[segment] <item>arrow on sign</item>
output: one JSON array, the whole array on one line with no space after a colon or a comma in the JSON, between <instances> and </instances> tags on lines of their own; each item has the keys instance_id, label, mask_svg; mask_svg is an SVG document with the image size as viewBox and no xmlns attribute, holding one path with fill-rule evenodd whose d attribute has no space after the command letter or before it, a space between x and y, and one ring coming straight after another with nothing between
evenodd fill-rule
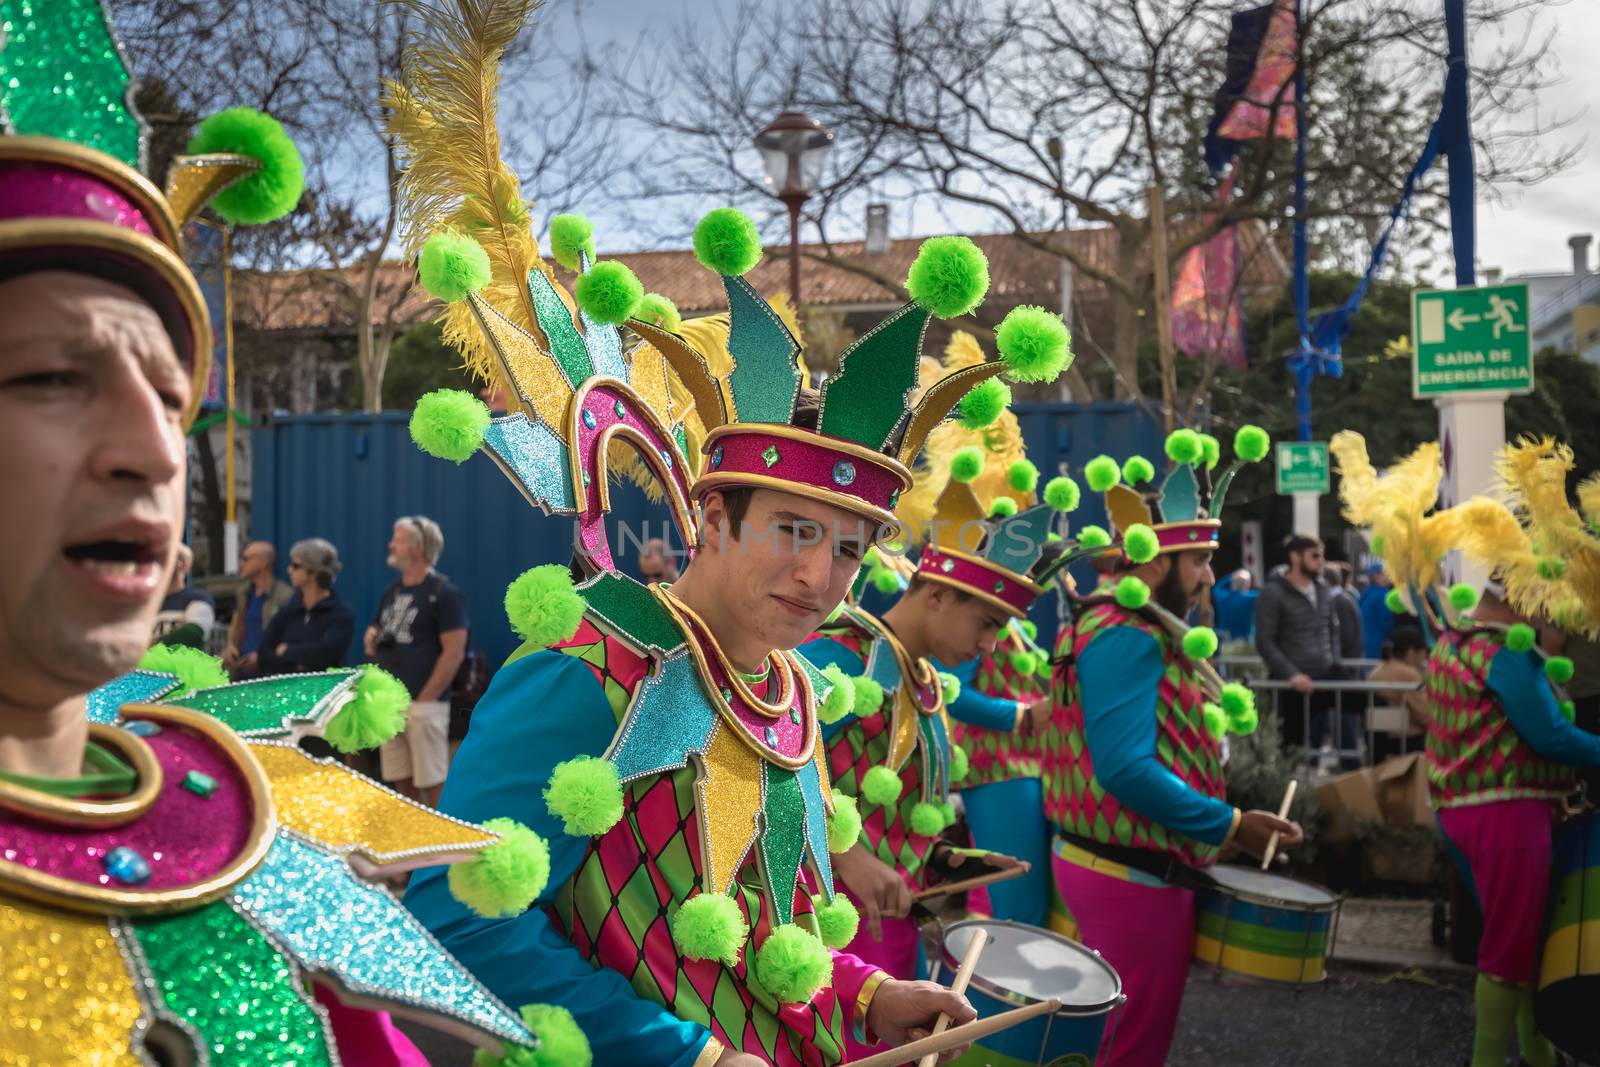
<instances>
[{"instance_id":1,"label":"arrow on sign","mask_svg":"<svg viewBox=\"0 0 1600 1067\"><path fill-rule=\"evenodd\" d=\"M1467 323L1476 323L1481 321L1481 315L1468 315L1459 307L1452 310L1447 320L1452 329L1460 332Z\"/></svg>"}]
</instances>

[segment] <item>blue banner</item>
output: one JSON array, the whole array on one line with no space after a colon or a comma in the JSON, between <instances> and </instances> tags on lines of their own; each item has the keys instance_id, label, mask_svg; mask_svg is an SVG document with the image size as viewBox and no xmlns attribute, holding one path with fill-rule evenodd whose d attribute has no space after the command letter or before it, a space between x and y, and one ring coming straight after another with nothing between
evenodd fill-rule
<instances>
[{"instance_id":1,"label":"blue banner","mask_svg":"<svg viewBox=\"0 0 1600 1067\"><path fill-rule=\"evenodd\" d=\"M209 377L204 390L203 405L209 407L225 406L227 399L226 382L230 357L227 324L227 291L226 236L222 226L197 219L187 224L184 230L185 260L196 279L205 301L212 331L212 358Z\"/></svg>"}]
</instances>

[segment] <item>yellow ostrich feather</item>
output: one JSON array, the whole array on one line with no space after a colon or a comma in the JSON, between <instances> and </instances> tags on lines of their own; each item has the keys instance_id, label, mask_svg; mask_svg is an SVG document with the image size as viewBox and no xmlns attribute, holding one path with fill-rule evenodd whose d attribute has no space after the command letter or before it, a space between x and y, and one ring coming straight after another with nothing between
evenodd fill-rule
<instances>
[{"instance_id":1,"label":"yellow ostrich feather","mask_svg":"<svg viewBox=\"0 0 1600 1067\"><path fill-rule=\"evenodd\" d=\"M1585 520L1591 528L1600 527L1600 473L1590 476L1580 483L1578 490L1579 505Z\"/></svg>"},{"instance_id":2,"label":"yellow ostrich feather","mask_svg":"<svg viewBox=\"0 0 1600 1067\"><path fill-rule=\"evenodd\" d=\"M1549 618L1565 628L1600 636L1600 542L1586 525L1585 516L1600 497L1600 481L1592 476L1578 488L1582 513L1568 500L1566 481L1575 464L1571 449L1547 437L1525 438L1506 447L1496 464L1505 498L1525 528L1534 565L1519 599L1512 593L1518 608ZM1537 565L1541 560L1547 569L1559 569L1559 575L1540 576Z\"/></svg>"},{"instance_id":3,"label":"yellow ostrich feather","mask_svg":"<svg viewBox=\"0 0 1600 1067\"><path fill-rule=\"evenodd\" d=\"M1343 430L1330 440L1330 449L1337 461L1341 476L1340 494L1346 519L1356 525L1369 527L1382 539L1384 564L1397 584L1427 588L1438 582L1440 561L1451 546L1452 520L1446 516L1429 515L1437 501L1442 469L1436 442L1426 443L1379 475L1371 464L1362 435Z\"/></svg>"}]
</instances>

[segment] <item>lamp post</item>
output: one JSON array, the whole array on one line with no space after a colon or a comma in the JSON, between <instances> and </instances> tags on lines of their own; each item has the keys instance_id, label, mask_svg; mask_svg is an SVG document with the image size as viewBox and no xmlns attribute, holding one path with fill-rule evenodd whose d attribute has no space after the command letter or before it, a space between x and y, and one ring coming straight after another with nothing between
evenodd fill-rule
<instances>
[{"instance_id":1,"label":"lamp post","mask_svg":"<svg viewBox=\"0 0 1600 1067\"><path fill-rule=\"evenodd\" d=\"M800 274L799 223L801 207L821 183L823 168L831 147L832 133L800 111L784 111L770 124L754 136L754 142L761 155L767 184L788 209L790 222L790 295L798 312L800 304Z\"/></svg>"}]
</instances>

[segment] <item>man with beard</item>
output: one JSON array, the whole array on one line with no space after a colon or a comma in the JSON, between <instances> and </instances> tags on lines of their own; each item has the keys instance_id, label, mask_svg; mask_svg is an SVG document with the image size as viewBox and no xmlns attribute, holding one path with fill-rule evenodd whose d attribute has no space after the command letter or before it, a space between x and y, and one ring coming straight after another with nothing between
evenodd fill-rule
<instances>
[{"instance_id":1,"label":"man with beard","mask_svg":"<svg viewBox=\"0 0 1600 1067\"><path fill-rule=\"evenodd\" d=\"M1174 467L1158 493L1143 495L1132 486L1154 481L1153 465L1137 456L1119 468L1109 457L1099 457L1084 468L1090 488L1103 494L1123 551L1113 587L1087 599L1074 621L1058 638L1052 682L1055 705L1043 761L1047 813L1058 829L1053 858L1057 888L1081 942L1102 953L1121 975L1128 998L1099 1062L1117 1065L1160 1065L1172 1040L1194 941L1194 885L1229 845L1259 854L1275 832L1283 849L1301 841L1300 827L1265 811L1242 812L1226 802L1221 737L1227 728L1249 733L1256 715L1244 689L1222 686L1204 661L1217 650L1215 633L1181 622L1213 585L1211 562L1221 524L1215 517L1240 463L1266 455L1266 433L1246 426L1234 440L1238 459L1212 483L1217 448L1193 431L1177 430L1166 443Z\"/></svg>"}]
</instances>

